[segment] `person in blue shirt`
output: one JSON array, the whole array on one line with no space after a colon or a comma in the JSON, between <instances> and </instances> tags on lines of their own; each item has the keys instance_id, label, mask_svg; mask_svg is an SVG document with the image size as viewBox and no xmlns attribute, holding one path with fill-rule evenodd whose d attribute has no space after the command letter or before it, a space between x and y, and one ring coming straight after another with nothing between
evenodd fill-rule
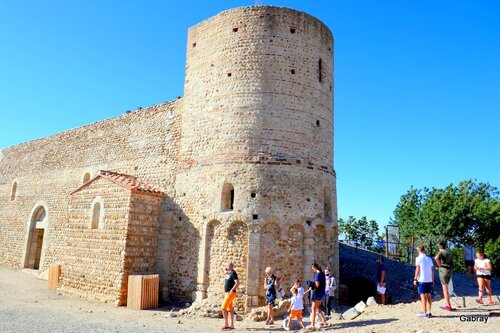
<instances>
[{"instance_id":1,"label":"person in blue shirt","mask_svg":"<svg viewBox=\"0 0 500 333\"><path fill-rule=\"evenodd\" d=\"M315 274L314 284L314 292L312 300L311 315L311 324L307 329L315 329L315 325L316 315L319 315L321 321L321 325L326 327L327 323L323 314L320 309L321 304L325 297L326 291L326 277L318 263L314 263L311 268Z\"/></svg>"},{"instance_id":2,"label":"person in blue shirt","mask_svg":"<svg viewBox=\"0 0 500 333\"><path fill-rule=\"evenodd\" d=\"M380 296L382 306L386 304L385 290L386 286L385 281L386 283L386 268L383 262L383 258L379 256L376 260L377 268L376 276L377 288L377 292Z\"/></svg>"}]
</instances>

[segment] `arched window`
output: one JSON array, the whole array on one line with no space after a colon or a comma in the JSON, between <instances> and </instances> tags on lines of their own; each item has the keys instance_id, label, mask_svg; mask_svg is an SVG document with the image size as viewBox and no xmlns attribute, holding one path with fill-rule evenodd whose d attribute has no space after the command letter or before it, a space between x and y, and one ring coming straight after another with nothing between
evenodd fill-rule
<instances>
[{"instance_id":1,"label":"arched window","mask_svg":"<svg viewBox=\"0 0 500 333\"><path fill-rule=\"evenodd\" d=\"M221 210L224 211L228 211L233 210L234 202L234 189L233 185L229 183L225 183L222 190L221 206Z\"/></svg>"},{"instance_id":2,"label":"arched window","mask_svg":"<svg viewBox=\"0 0 500 333\"><path fill-rule=\"evenodd\" d=\"M10 200L13 201L16 199L17 187L17 182L14 182L12 186L11 191Z\"/></svg>"},{"instance_id":3,"label":"arched window","mask_svg":"<svg viewBox=\"0 0 500 333\"><path fill-rule=\"evenodd\" d=\"M328 222L332 221L332 200L330 188L326 187L324 189L324 220Z\"/></svg>"},{"instance_id":4,"label":"arched window","mask_svg":"<svg viewBox=\"0 0 500 333\"><path fill-rule=\"evenodd\" d=\"M83 184L87 183L90 179L91 176L90 173L86 172L88 173L85 173L83 177L82 184Z\"/></svg>"},{"instance_id":5,"label":"arched window","mask_svg":"<svg viewBox=\"0 0 500 333\"><path fill-rule=\"evenodd\" d=\"M103 201L101 197L96 197L93 202L91 208L90 214L91 218L91 223L90 228L93 229L103 229L104 227L104 206Z\"/></svg>"}]
</instances>

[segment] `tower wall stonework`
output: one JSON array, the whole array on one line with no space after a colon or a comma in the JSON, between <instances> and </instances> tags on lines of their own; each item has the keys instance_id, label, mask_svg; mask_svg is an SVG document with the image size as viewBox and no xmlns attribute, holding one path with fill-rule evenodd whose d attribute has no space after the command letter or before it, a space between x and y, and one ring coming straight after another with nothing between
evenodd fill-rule
<instances>
[{"instance_id":1,"label":"tower wall stonework","mask_svg":"<svg viewBox=\"0 0 500 333\"><path fill-rule=\"evenodd\" d=\"M329 216L324 216L325 188L328 195L328 207L335 207L335 174L333 168L333 39L330 30L318 20L304 13L284 8L263 6L240 8L223 12L189 29L188 35L184 109L176 186L176 194L183 193L179 205L199 230L214 220L228 231L234 223L244 222L249 228L249 256L235 260L236 268L245 272L241 291L248 305L253 306L263 301L262 277L265 266L275 266L278 274L284 276L288 285L293 279L309 277L312 262L321 258L321 266L329 265L335 267L337 262L328 255L336 245L315 243L315 236L320 229L321 240L326 242L336 230L336 211L330 208ZM210 269L200 267L198 271L198 296L202 298L222 288L223 267L219 265L218 277L214 279L213 258L225 257L207 248L204 243L215 244L211 233L201 234L200 262L206 261ZM229 182L234 188L234 206L232 210L224 210L221 203L222 188ZM239 247L226 248L227 258L237 258ZM298 258L286 256L293 248ZM293 237L303 240L299 245L292 242ZM219 285L208 287L208 280Z\"/></svg>"},{"instance_id":2,"label":"tower wall stonework","mask_svg":"<svg viewBox=\"0 0 500 333\"><path fill-rule=\"evenodd\" d=\"M259 305L263 299L263 270L272 265L289 286L295 278L312 278L310 267L314 261L331 266L338 277L338 247L335 175L333 164L333 35L322 22L305 13L281 7L255 6L225 11L189 29L187 45L185 96L181 99L8 148L0 152L0 244L5 250L0 252L0 264L16 269L23 268L22 258L26 249L30 213L40 202L47 208L48 224L44 238L40 271L45 271L50 263L63 263L63 284L65 267L73 274L69 281L76 295L96 294L95 299L116 302L116 297L104 298L101 284L78 286L78 275L87 270L99 271L96 267L72 262L67 254L68 239L79 239L83 249L93 243L95 254L110 248L102 239L89 239L95 231L67 229L77 221L84 223L83 206L71 213L70 193L80 186L85 173L92 175L102 169L128 174L162 189L164 193L156 217L150 219L157 227L156 249L141 258L137 251L134 261L160 274L162 294L165 299L192 300L221 295L226 262L233 262L241 280L237 307L241 309ZM116 190L117 197L105 199L123 206L128 199L127 193ZM144 243L140 237L133 247L151 246L151 237ZM117 279L122 278L114 266L103 263ZM17 182L16 199L11 201L13 182ZM79 202L88 206L92 198L88 196ZM108 231L116 240L123 236L117 232ZM104 223L112 223L112 216L106 214ZM131 207L114 207L122 213ZM123 289L117 297L123 305ZM125 219L115 225L126 225Z\"/></svg>"}]
</instances>

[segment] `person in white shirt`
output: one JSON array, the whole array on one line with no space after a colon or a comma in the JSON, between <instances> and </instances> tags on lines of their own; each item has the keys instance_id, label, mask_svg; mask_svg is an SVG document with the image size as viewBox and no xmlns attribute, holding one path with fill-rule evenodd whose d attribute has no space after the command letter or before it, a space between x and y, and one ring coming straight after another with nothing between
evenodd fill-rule
<instances>
[{"instance_id":1,"label":"person in white shirt","mask_svg":"<svg viewBox=\"0 0 500 333\"><path fill-rule=\"evenodd\" d=\"M304 328L305 330L305 326L302 320L302 312L304 308L303 305L303 292L301 296L297 288L292 288L292 293L293 295L291 299L291 303L288 312L290 312L289 320L288 321L288 326L284 329L289 330L290 330L291 324L292 319L296 318L303 330Z\"/></svg>"},{"instance_id":2,"label":"person in white shirt","mask_svg":"<svg viewBox=\"0 0 500 333\"><path fill-rule=\"evenodd\" d=\"M414 285L416 285L422 302L423 312L417 314L417 317L425 317L429 318L432 317L431 311L432 295L431 295L434 282L434 264L432 258L426 255L424 246L422 245L417 248L419 255L416 259L416 266L414 280Z\"/></svg>"},{"instance_id":3,"label":"person in white shirt","mask_svg":"<svg viewBox=\"0 0 500 333\"><path fill-rule=\"evenodd\" d=\"M481 252L477 252L474 267L476 271L477 280L479 288L479 296L476 302L483 305L483 291L485 287L489 297L489 305L494 304L492 297L491 288L491 274L492 266L490 261L485 254Z\"/></svg>"}]
</instances>

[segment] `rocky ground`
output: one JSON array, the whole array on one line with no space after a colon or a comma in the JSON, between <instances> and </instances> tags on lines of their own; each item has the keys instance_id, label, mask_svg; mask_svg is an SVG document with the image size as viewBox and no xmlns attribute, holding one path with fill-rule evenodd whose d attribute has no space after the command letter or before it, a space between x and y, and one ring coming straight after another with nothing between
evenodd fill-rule
<instances>
[{"instance_id":1,"label":"rocky ground","mask_svg":"<svg viewBox=\"0 0 500 333\"><path fill-rule=\"evenodd\" d=\"M183 315L169 307L146 311L131 310L123 307L117 308L110 305L94 303L77 299L72 299L47 289L47 282L22 272L14 272L0 267L0 332L127 332L141 333L146 332L219 332L223 323L221 319L198 316L202 311L183 311ZM384 306L376 305L368 306L361 315L352 320L341 319L339 313L331 317L329 327L321 328L321 331L351 332L500 332L500 299L495 296L495 305L476 305L473 295L466 296L467 307L451 312L440 311L437 306L444 304L437 293L434 305L434 319L415 318L415 313L420 311L420 304L416 302ZM281 331L282 319L269 327L246 316L236 323L238 332L272 332ZM484 315L488 322L466 321L473 315ZM337 306L337 311L342 312L348 309ZM496 288L499 281L494 281ZM498 288L494 291L498 296Z\"/></svg>"}]
</instances>

